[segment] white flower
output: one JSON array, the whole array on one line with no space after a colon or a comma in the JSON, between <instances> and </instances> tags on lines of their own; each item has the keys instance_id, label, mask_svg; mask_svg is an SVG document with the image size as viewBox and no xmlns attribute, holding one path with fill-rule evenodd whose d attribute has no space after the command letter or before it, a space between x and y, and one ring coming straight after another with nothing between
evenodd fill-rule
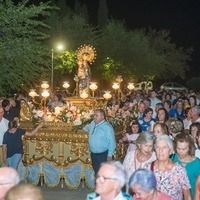
<instances>
[{"instance_id":1,"label":"white flower","mask_svg":"<svg viewBox=\"0 0 200 200\"><path fill-rule=\"evenodd\" d=\"M44 111L38 110L36 114L37 114L38 117L42 118L44 113L42 112Z\"/></svg>"},{"instance_id":2,"label":"white flower","mask_svg":"<svg viewBox=\"0 0 200 200\"><path fill-rule=\"evenodd\" d=\"M73 123L75 126L78 126L82 124L82 120L81 122L80 118L78 118L74 120Z\"/></svg>"}]
</instances>

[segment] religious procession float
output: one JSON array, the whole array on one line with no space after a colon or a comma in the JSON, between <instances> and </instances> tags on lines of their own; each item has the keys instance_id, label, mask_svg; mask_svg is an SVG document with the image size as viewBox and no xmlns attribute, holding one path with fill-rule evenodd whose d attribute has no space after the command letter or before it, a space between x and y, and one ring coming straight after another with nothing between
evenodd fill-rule
<instances>
[{"instance_id":1,"label":"religious procession float","mask_svg":"<svg viewBox=\"0 0 200 200\"><path fill-rule=\"evenodd\" d=\"M91 164L90 153L88 147L88 133L83 132L82 128L93 120L94 110L97 108L102 108L106 110L107 114L107 120L113 125L117 141L126 131L127 125L131 117L133 117L133 110L128 109L128 110L119 109L118 105L107 107L107 103L111 96L110 91L106 91L103 97L94 98L94 92L97 88L96 83L91 82L91 76L90 65L96 57L95 49L89 45L85 45L80 47L77 51L78 74L75 76L76 88L75 96L66 98L64 106L60 107L56 107L52 110L48 110L46 104L46 100L49 95L48 90L49 85L45 81L41 86L43 89L41 102L37 103L35 99L37 94L33 89L29 94L32 98L31 102L22 101L21 116L21 126L26 129L29 130L33 129L34 125L41 121L45 121L45 125L33 137L23 136L23 142L24 146L23 163L19 168L21 176L24 176L26 180L36 184L46 185L49 187L66 186L71 189L76 189L81 185L90 188L94 188L94 173ZM118 143L115 155L115 160L121 160L124 158L126 151L126 145ZM70 85L66 81L63 86L67 89ZM119 81L115 84L118 84L118 90L121 80L118 76ZM93 91L91 96L89 92L90 88Z\"/></svg>"}]
</instances>

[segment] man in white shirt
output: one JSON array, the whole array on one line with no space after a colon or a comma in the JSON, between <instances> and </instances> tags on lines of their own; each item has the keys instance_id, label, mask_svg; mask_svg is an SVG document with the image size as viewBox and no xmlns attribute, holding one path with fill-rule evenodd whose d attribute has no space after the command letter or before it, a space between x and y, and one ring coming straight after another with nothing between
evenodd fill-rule
<instances>
[{"instance_id":1,"label":"man in white shirt","mask_svg":"<svg viewBox=\"0 0 200 200\"><path fill-rule=\"evenodd\" d=\"M157 103L161 103L162 101L157 98L157 92L154 90L151 91L151 96L150 101L151 99L151 105L155 111L155 109Z\"/></svg>"},{"instance_id":2,"label":"man in white shirt","mask_svg":"<svg viewBox=\"0 0 200 200\"><path fill-rule=\"evenodd\" d=\"M191 116L191 120L189 120L188 125L187 124L186 130L190 130L190 125L195 122L200 122L200 107L199 106L196 106L192 107L189 111Z\"/></svg>"},{"instance_id":3,"label":"man in white shirt","mask_svg":"<svg viewBox=\"0 0 200 200\"><path fill-rule=\"evenodd\" d=\"M3 166L4 164L2 154L2 145L4 133L8 130L8 125L9 121L3 117L4 113L4 110L2 106L0 106L0 166Z\"/></svg>"},{"instance_id":4,"label":"man in white shirt","mask_svg":"<svg viewBox=\"0 0 200 200\"><path fill-rule=\"evenodd\" d=\"M87 199L88 200L92 199L95 200L105 200L103 199L110 200L127 200L132 199L131 196L125 193L122 193L121 190L123 187L125 183L125 177L126 177L124 168L122 164L118 161L110 161L106 163L102 163L102 164L97 174L96 180L96 184L95 193L88 194Z\"/></svg>"}]
</instances>

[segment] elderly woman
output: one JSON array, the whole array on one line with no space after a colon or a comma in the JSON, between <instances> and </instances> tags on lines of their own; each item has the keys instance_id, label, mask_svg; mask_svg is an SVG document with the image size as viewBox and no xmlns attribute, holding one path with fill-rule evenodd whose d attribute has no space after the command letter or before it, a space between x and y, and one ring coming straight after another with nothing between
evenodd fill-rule
<instances>
[{"instance_id":1,"label":"elderly woman","mask_svg":"<svg viewBox=\"0 0 200 200\"><path fill-rule=\"evenodd\" d=\"M171 158L173 161L181 165L185 168L190 182L191 188L190 190L192 198L194 195L195 189L195 185L197 178L200 174L200 159L195 157L195 148L193 140L191 136L187 134L182 133L177 135L174 140L175 154L172 155Z\"/></svg>"},{"instance_id":2,"label":"elderly woman","mask_svg":"<svg viewBox=\"0 0 200 200\"><path fill-rule=\"evenodd\" d=\"M186 171L182 166L176 163L169 159L170 154L173 152L173 143L169 136L165 135L161 135L163 136L158 137L155 144L155 148L157 159L154 163L153 161L151 168L155 175L157 180L157 189L160 191L165 193L171 197L171 200L182 200L184 196L184 200L191 200L190 190L190 185Z\"/></svg>"},{"instance_id":3,"label":"elderly woman","mask_svg":"<svg viewBox=\"0 0 200 200\"><path fill-rule=\"evenodd\" d=\"M145 169L137 169L132 175L129 181L129 187L133 193L133 200L170 200L170 197L168 196L164 193L162 193L156 189L157 185L157 182L154 174L152 171Z\"/></svg>"},{"instance_id":4,"label":"elderly woman","mask_svg":"<svg viewBox=\"0 0 200 200\"><path fill-rule=\"evenodd\" d=\"M150 169L151 164L156 158L155 154L153 151L153 147L155 139L155 137L152 133L146 132L142 133L141 133L136 140L136 144L137 148L134 150L127 153L123 163L125 170L127 174L127 179L129 180L130 177L134 171L140 168L146 168Z\"/></svg>"}]
</instances>

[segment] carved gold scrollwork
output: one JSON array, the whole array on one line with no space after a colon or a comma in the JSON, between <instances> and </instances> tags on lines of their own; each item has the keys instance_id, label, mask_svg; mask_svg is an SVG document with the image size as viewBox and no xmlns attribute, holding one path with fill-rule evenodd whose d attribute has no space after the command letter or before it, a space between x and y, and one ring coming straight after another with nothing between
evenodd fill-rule
<instances>
[{"instance_id":1,"label":"carved gold scrollwork","mask_svg":"<svg viewBox=\"0 0 200 200\"><path fill-rule=\"evenodd\" d=\"M74 155L78 157L81 157L85 155L88 155L88 144L86 143L72 143L70 147L70 152L73 156Z\"/></svg>"},{"instance_id":2,"label":"carved gold scrollwork","mask_svg":"<svg viewBox=\"0 0 200 200\"><path fill-rule=\"evenodd\" d=\"M53 149L53 142L49 141L37 141L36 144L35 151L40 153L41 154L46 155L53 152L52 147Z\"/></svg>"}]
</instances>

